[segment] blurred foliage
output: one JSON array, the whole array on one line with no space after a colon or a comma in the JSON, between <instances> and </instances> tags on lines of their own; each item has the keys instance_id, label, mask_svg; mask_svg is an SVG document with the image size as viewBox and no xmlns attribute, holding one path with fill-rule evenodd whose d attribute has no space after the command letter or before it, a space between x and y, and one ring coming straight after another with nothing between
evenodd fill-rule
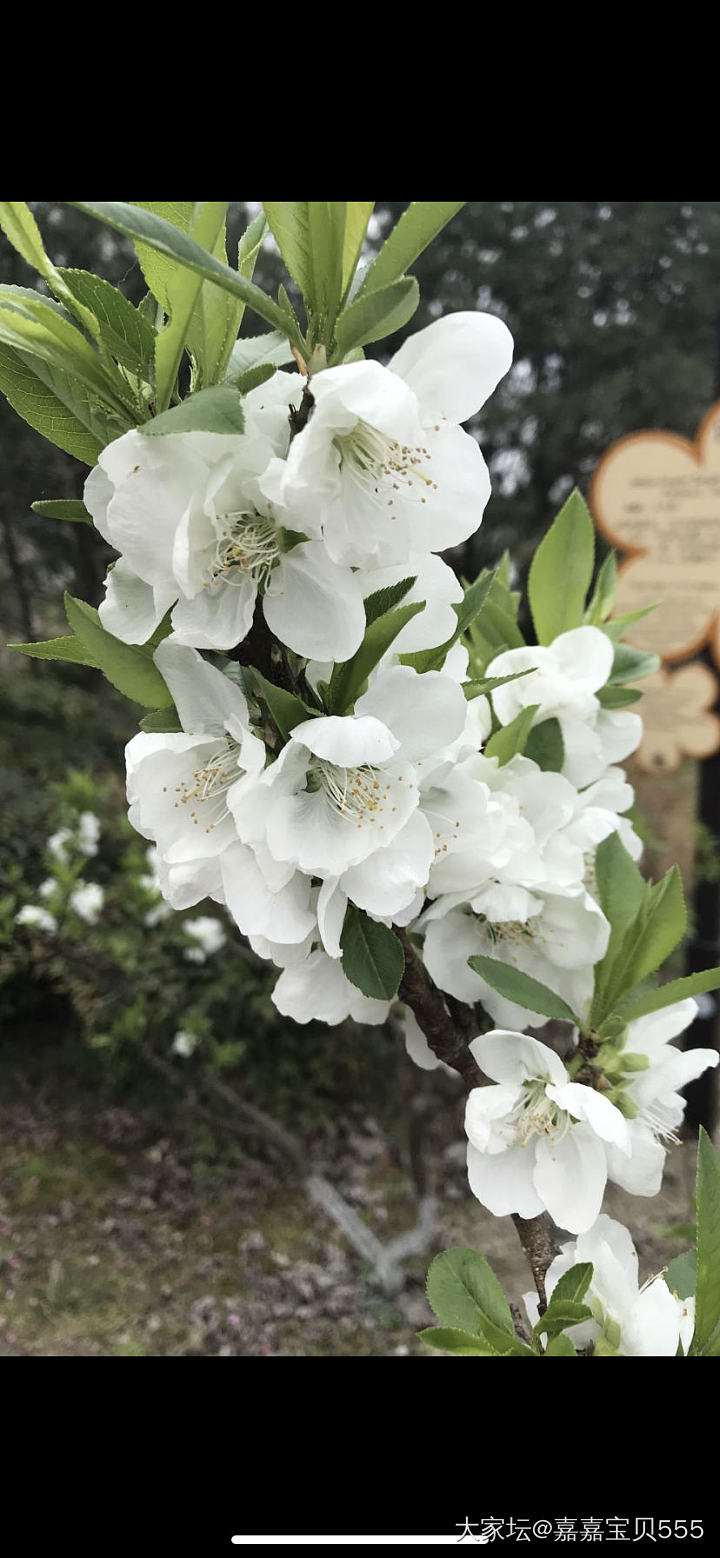
<instances>
[{"instance_id":1,"label":"blurred foliage","mask_svg":"<svg viewBox=\"0 0 720 1558\"><path fill-rule=\"evenodd\" d=\"M48 811L34 826L33 849L6 864L0 900L0 996L5 1016L6 1045L47 1050L69 1048L80 1068L101 1070L110 1095L133 1089L158 1057L168 1079L201 1094L205 1077L225 1072L240 1093L303 1133L331 1120L339 1101L352 1096L359 1107L375 1102L378 1075L386 1079L388 1060L397 1046L376 1030L360 1030L350 1023L331 1029L315 1023L301 1029L277 1012L270 997L278 971L254 955L230 920L210 903L178 913L166 906L153 882L152 848L129 827L120 772L101 779L71 767L64 779L47 784ZM91 819L99 837L96 851L83 836ZM32 923L34 914L51 918Z\"/></svg>"}]
</instances>

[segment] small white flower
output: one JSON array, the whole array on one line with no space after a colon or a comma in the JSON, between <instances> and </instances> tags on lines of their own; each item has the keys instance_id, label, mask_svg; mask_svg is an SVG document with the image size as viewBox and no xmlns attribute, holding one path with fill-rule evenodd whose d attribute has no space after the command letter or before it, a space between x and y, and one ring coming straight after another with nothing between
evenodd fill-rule
<instances>
[{"instance_id":1,"label":"small white flower","mask_svg":"<svg viewBox=\"0 0 720 1558\"><path fill-rule=\"evenodd\" d=\"M58 881L53 877L49 877L44 880L37 889L39 896L45 900L51 897L58 891Z\"/></svg>"},{"instance_id":2,"label":"small white flower","mask_svg":"<svg viewBox=\"0 0 720 1558\"><path fill-rule=\"evenodd\" d=\"M593 1344L602 1333L622 1356L675 1356L680 1336L689 1344L694 1324L694 1301L674 1298L661 1275L649 1277L643 1285L639 1286L638 1257L628 1228L602 1213L593 1226L574 1241L563 1245L561 1252L550 1265L546 1275L546 1290L549 1301L561 1276L575 1264L589 1262L593 1265L593 1278L583 1302L593 1311L593 1319L569 1328L567 1334L578 1350ZM524 1302L532 1325L539 1319L537 1294L524 1294Z\"/></svg>"},{"instance_id":3,"label":"small white flower","mask_svg":"<svg viewBox=\"0 0 720 1558\"><path fill-rule=\"evenodd\" d=\"M376 1026L386 1020L390 1007L390 1003L368 998L346 978L340 962L327 956L322 950L316 950L310 954L304 962L286 967L280 977L273 992L272 998L277 1010L301 1024L315 1019L334 1026L351 1016L357 1022Z\"/></svg>"},{"instance_id":4,"label":"small white flower","mask_svg":"<svg viewBox=\"0 0 720 1558\"><path fill-rule=\"evenodd\" d=\"M91 811L87 810L81 813L78 822L76 837L77 847L87 858L97 855L100 832L100 823L98 817Z\"/></svg>"},{"instance_id":5,"label":"small white flower","mask_svg":"<svg viewBox=\"0 0 720 1558\"><path fill-rule=\"evenodd\" d=\"M186 949L184 955L186 960L201 963L221 949L226 943L226 934L219 920L209 916L199 916L184 922L183 929L198 945Z\"/></svg>"},{"instance_id":6,"label":"small white flower","mask_svg":"<svg viewBox=\"0 0 720 1558\"><path fill-rule=\"evenodd\" d=\"M68 864L70 853L69 847L73 842L73 836L71 830L67 828L60 828L47 840L47 849L51 856L63 864Z\"/></svg>"},{"instance_id":7,"label":"small white flower","mask_svg":"<svg viewBox=\"0 0 720 1558\"><path fill-rule=\"evenodd\" d=\"M49 911L40 906L26 905L16 914L15 919L17 924L37 927L51 933L57 931L57 920Z\"/></svg>"},{"instance_id":8,"label":"small white flower","mask_svg":"<svg viewBox=\"0 0 720 1558\"><path fill-rule=\"evenodd\" d=\"M100 885L93 883L86 883L79 880L70 896L69 903L74 912L88 925L96 924L102 910L104 899L104 891Z\"/></svg>"},{"instance_id":9,"label":"small white flower","mask_svg":"<svg viewBox=\"0 0 720 1558\"><path fill-rule=\"evenodd\" d=\"M189 1058L193 1053L198 1043L198 1036L190 1032L181 1029L176 1032L174 1036L171 1048L172 1052L184 1058Z\"/></svg>"}]
</instances>

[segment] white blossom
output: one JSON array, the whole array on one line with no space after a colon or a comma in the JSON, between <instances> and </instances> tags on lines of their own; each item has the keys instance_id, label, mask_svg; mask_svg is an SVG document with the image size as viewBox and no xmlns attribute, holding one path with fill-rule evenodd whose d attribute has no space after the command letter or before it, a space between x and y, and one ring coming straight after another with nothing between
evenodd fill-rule
<instances>
[{"instance_id":1,"label":"white blossom","mask_svg":"<svg viewBox=\"0 0 720 1558\"><path fill-rule=\"evenodd\" d=\"M41 906L25 905L18 912L15 917L16 924L25 925L42 929L50 933L55 932L59 926L55 917L47 910Z\"/></svg>"},{"instance_id":2,"label":"white blossom","mask_svg":"<svg viewBox=\"0 0 720 1558\"><path fill-rule=\"evenodd\" d=\"M99 884L85 882L78 880L69 898L69 905L74 911L86 924L91 925L96 923L101 913L104 901L104 890Z\"/></svg>"}]
</instances>

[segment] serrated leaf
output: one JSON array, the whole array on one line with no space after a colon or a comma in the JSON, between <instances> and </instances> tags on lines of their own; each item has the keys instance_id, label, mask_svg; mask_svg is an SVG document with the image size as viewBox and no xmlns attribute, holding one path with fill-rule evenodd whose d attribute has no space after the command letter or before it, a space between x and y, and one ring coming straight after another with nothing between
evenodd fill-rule
<instances>
[{"instance_id":1,"label":"serrated leaf","mask_svg":"<svg viewBox=\"0 0 720 1558\"><path fill-rule=\"evenodd\" d=\"M179 263L167 271L162 303L167 316L165 326L156 336L155 351L156 405L161 413L169 406L174 390L182 356L191 333L191 323L195 324L196 350L203 362L205 346L202 330L202 320L195 314L202 288L202 276ZM220 243L224 255L225 218L229 203L215 202L194 203L187 233L182 236L195 243L221 264L225 261L213 253ZM147 268L147 258L141 245L137 255Z\"/></svg>"},{"instance_id":2,"label":"serrated leaf","mask_svg":"<svg viewBox=\"0 0 720 1558\"><path fill-rule=\"evenodd\" d=\"M541 770L546 771L561 772L565 761L565 752L564 741L560 724L556 718L550 718L541 722L530 730L524 749L524 755L536 763Z\"/></svg>"},{"instance_id":3,"label":"serrated leaf","mask_svg":"<svg viewBox=\"0 0 720 1558\"><path fill-rule=\"evenodd\" d=\"M458 1247L444 1252L433 1260L428 1272L426 1290L428 1302L436 1315L447 1326L460 1328L484 1340L497 1353L526 1354L529 1350L516 1338L512 1317L500 1283L488 1262L473 1249Z\"/></svg>"},{"instance_id":4,"label":"serrated leaf","mask_svg":"<svg viewBox=\"0 0 720 1558\"><path fill-rule=\"evenodd\" d=\"M421 674L431 670L441 670L450 649L471 626L485 608L496 579L495 573L485 573L478 578L473 585L467 588L462 602L453 603L453 610L458 620L455 630L443 644L432 648L400 655L401 662L410 666Z\"/></svg>"},{"instance_id":5,"label":"serrated leaf","mask_svg":"<svg viewBox=\"0 0 720 1558\"><path fill-rule=\"evenodd\" d=\"M534 673L532 668L524 671L513 673L506 676L491 678L484 678L477 681L469 681L463 684L463 691L467 700L471 700L478 696L491 694L496 689L508 683Z\"/></svg>"},{"instance_id":6,"label":"serrated leaf","mask_svg":"<svg viewBox=\"0 0 720 1558\"><path fill-rule=\"evenodd\" d=\"M181 732L183 728L175 709L163 710L152 711L140 720L140 729L146 733L172 733Z\"/></svg>"},{"instance_id":7,"label":"serrated leaf","mask_svg":"<svg viewBox=\"0 0 720 1558\"><path fill-rule=\"evenodd\" d=\"M571 1303L579 1303L583 1300L593 1278L594 1268L592 1262L578 1262L563 1273L553 1290L549 1307L556 1304Z\"/></svg>"},{"instance_id":8,"label":"serrated leaf","mask_svg":"<svg viewBox=\"0 0 720 1558\"><path fill-rule=\"evenodd\" d=\"M591 1309L587 1305L577 1302L566 1301L557 1303L551 1302L545 1312L538 1321L533 1330L533 1336L538 1337L542 1334L554 1335L562 1332L569 1327L593 1318Z\"/></svg>"},{"instance_id":9,"label":"serrated leaf","mask_svg":"<svg viewBox=\"0 0 720 1558\"><path fill-rule=\"evenodd\" d=\"M89 394L79 381L24 352L0 345L0 389L18 415L50 442L89 466L94 465L103 448L126 429L115 417L109 416L103 404Z\"/></svg>"},{"instance_id":10,"label":"serrated leaf","mask_svg":"<svg viewBox=\"0 0 720 1558\"><path fill-rule=\"evenodd\" d=\"M720 1321L720 1162L703 1127L699 1131L696 1194L697 1220L697 1281L695 1315L695 1330L691 1350L692 1354L714 1351L709 1355L717 1355L713 1346Z\"/></svg>"},{"instance_id":11,"label":"serrated leaf","mask_svg":"<svg viewBox=\"0 0 720 1558\"><path fill-rule=\"evenodd\" d=\"M468 960L469 966L505 998L526 1009L555 1019L568 1021L577 1026L582 1026L579 1018L563 1000L543 984L514 967L483 955L473 955Z\"/></svg>"},{"instance_id":12,"label":"serrated leaf","mask_svg":"<svg viewBox=\"0 0 720 1558\"><path fill-rule=\"evenodd\" d=\"M405 962L403 948L398 939L388 927L375 921L352 904L348 904L340 941L343 971L348 979L365 995L377 1000L390 1001L395 997L404 972Z\"/></svg>"},{"instance_id":13,"label":"serrated leaf","mask_svg":"<svg viewBox=\"0 0 720 1558\"><path fill-rule=\"evenodd\" d=\"M661 662L657 655L638 649L626 643L617 643L615 647L611 674L608 681L609 686L635 681L652 674L657 671Z\"/></svg>"},{"instance_id":14,"label":"serrated leaf","mask_svg":"<svg viewBox=\"0 0 720 1558\"><path fill-rule=\"evenodd\" d=\"M586 624L600 626L610 615L615 599L617 584L617 567L616 554L611 551L603 563L598 574L593 595L585 614Z\"/></svg>"},{"instance_id":15,"label":"serrated leaf","mask_svg":"<svg viewBox=\"0 0 720 1558\"><path fill-rule=\"evenodd\" d=\"M190 237L154 213L128 203L113 202L91 203L72 202L71 205L131 238L174 260L237 297L274 328L291 337L301 351L305 345L287 313L257 286L209 253Z\"/></svg>"},{"instance_id":16,"label":"serrated leaf","mask_svg":"<svg viewBox=\"0 0 720 1558\"><path fill-rule=\"evenodd\" d=\"M444 1327L429 1327L417 1333L418 1338L430 1346L438 1350L459 1355L500 1356L487 1344L482 1342L480 1338L455 1329Z\"/></svg>"},{"instance_id":17,"label":"serrated leaf","mask_svg":"<svg viewBox=\"0 0 720 1558\"><path fill-rule=\"evenodd\" d=\"M595 988L591 1018L594 1027L603 1021L611 1007L606 997L615 968L623 952L626 936L639 917L646 895L646 882L617 834L613 831L596 849L595 860L596 897L611 927L607 951L595 969Z\"/></svg>"},{"instance_id":18,"label":"serrated leaf","mask_svg":"<svg viewBox=\"0 0 720 1558\"><path fill-rule=\"evenodd\" d=\"M622 639L629 626L642 619L656 609L661 604L659 600L646 606L604 622L601 630L614 642Z\"/></svg>"},{"instance_id":19,"label":"serrated leaf","mask_svg":"<svg viewBox=\"0 0 720 1558\"><path fill-rule=\"evenodd\" d=\"M487 741L484 748L484 756L497 758L501 767L507 764L515 755L523 753L529 737L533 719L538 711L539 705L530 705L520 711L510 723L499 728Z\"/></svg>"},{"instance_id":20,"label":"serrated leaf","mask_svg":"<svg viewBox=\"0 0 720 1558\"><path fill-rule=\"evenodd\" d=\"M171 706L173 702L172 696L152 659L152 646L138 646L126 644L115 638L103 628L96 610L85 602L74 598L66 592L64 597L66 614L69 625L105 676L120 692L133 701L152 709Z\"/></svg>"},{"instance_id":21,"label":"serrated leaf","mask_svg":"<svg viewBox=\"0 0 720 1558\"><path fill-rule=\"evenodd\" d=\"M0 343L17 351L25 352L53 369L78 381L102 403L132 425L132 418L117 371L102 363L96 352L76 325L57 304L28 289L3 284L0 288Z\"/></svg>"},{"instance_id":22,"label":"serrated leaf","mask_svg":"<svg viewBox=\"0 0 720 1558\"><path fill-rule=\"evenodd\" d=\"M255 667L247 667L246 674L251 677L259 694L265 702L281 736L286 740L295 726L316 715L318 711L309 707L300 698L286 690L276 686L265 678Z\"/></svg>"},{"instance_id":23,"label":"serrated leaf","mask_svg":"<svg viewBox=\"0 0 720 1558\"><path fill-rule=\"evenodd\" d=\"M374 203L347 202L346 207L342 255L342 294L344 299L358 262L370 217L374 208Z\"/></svg>"},{"instance_id":24,"label":"serrated leaf","mask_svg":"<svg viewBox=\"0 0 720 1558\"><path fill-rule=\"evenodd\" d=\"M82 500L63 499L55 500L40 500L33 502L30 506L32 511L40 516L79 523L84 523L92 526L93 522Z\"/></svg>"},{"instance_id":25,"label":"serrated leaf","mask_svg":"<svg viewBox=\"0 0 720 1558\"><path fill-rule=\"evenodd\" d=\"M682 1000L720 988L720 965L712 968L664 983L623 1008L623 1018L629 1022Z\"/></svg>"},{"instance_id":26,"label":"serrated leaf","mask_svg":"<svg viewBox=\"0 0 720 1558\"><path fill-rule=\"evenodd\" d=\"M34 658L63 661L83 664L97 668L97 663L91 656L80 639L74 636L66 636L47 641L39 641L22 644L18 643L8 644L7 648L12 649Z\"/></svg>"},{"instance_id":27,"label":"serrated leaf","mask_svg":"<svg viewBox=\"0 0 720 1558\"><path fill-rule=\"evenodd\" d=\"M558 635L582 625L586 596L591 583L594 563L595 533L592 518L586 503L579 491L575 488L563 506L537 550L531 565L528 581L528 598L539 645L551 644Z\"/></svg>"},{"instance_id":28,"label":"serrated leaf","mask_svg":"<svg viewBox=\"0 0 720 1558\"><path fill-rule=\"evenodd\" d=\"M407 277L370 294L363 294L343 310L336 321L335 336L337 349L334 360L342 360L353 349L382 339L402 328L414 314L419 304L419 288L415 278Z\"/></svg>"},{"instance_id":29,"label":"serrated leaf","mask_svg":"<svg viewBox=\"0 0 720 1558\"><path fill-rule=\"evenodd\" d=\"M0 225L10 241L25 260L44 277L52 291L65 302L94 340L99 341L99 328L93 310L74 297L63 278L63 273L54 266L45 251L40 231L27 203L21 202L0 202Z\"/></svg>"},{"instance_id":30,"label":"serrated leaf","mask_svg":"<svg viewBox=\"0 0 720 1558\"><path fill-rule=\"evenodd\" d=\"M577 1356L576 1350L573 1345L568 1336L561 1332L555 1336L549 1338L547 1346L543 1355L546 1356Z\"/></svg>"},{"instance_id":31,"label":"serrated leaf","mask_svg":"<svg viewBox=\"0 0 720 1558\"><path fill-rule=\"evenodd\" d=\"M380 617L394 609L403 599L416 582L416 576L411 576L379 590L364 598L364 603L366 623L369 626Z\"/></svg>"},{"instance_id":32,"label":"serrated leaf","mask_svg":"<svg viewBox=\"0 0 720 1558\"><path fill-rule=\"evenodd\" d=\"M193 310L187 336L187 347L195 362L196 388L210 387L225 377L232 350L244 315L244 303L205 281L201 286ZM267 226L265 216L261 214L251 222L239 241L237 273L251 281ZM225 226L223 222L212 253L222 262L227 261Z\"/></svg>"},{"instance_id":33,"label":"serrated leaf","mask_svg":"<svg viewBox=\"0 0 720 1558\"><path fill-rule=\"evenodd\" d=\"M371 672L387 651L404 626L425 607L425 602L416 602L401 606L377 618L367 627L362 644L350 660L335 665L329 684L330 707L332 712L341 714L352 705Z\"/></svg>"},{"instance_id":34,"label":"serrated leaf","mask_svg":"<svg viewBox=\"0 0 720 1558\"><path fill-rule=\"evenodd\" d=\"M691 1248L672 1260L664 1274L664 1279L669 1289L681 1299L695 1296L697 1281L697 1248Z\"/></svg>"},{"instance_id":35,"label":"serrated leaf","mask_svg":"<svg viewBox=\"0 0 720 1558\"><path fill-rule=\"evenodd\" d=\"M267 381L274 376L277 370L275 365L270 363L261 363L242 372L233 379L233 387L243 396Z\"/></svg>"},{"instance_id":36,"label":"serrated leaf","mask_svg":"<svg viewBox=\"0 0 720 1558\"><path fill-rule=\"evenodd\" d=\"M113 358L141 378L148 379L152 363L155 340L155 330L144 316L113 286L102 278L81 269L60 268L59 272L73 298L94 314L97 319L101 344Z\"/></svg>"},{"instance_id":37,"label":"serrated leaf","mask_svg":"<svg viewBox=\"0 0 720 1558\"><path fill-rule=\"evenodd\" d=\"M226 374L228 380L234 382L239 377L257 366L268 364L283 366L294 361L292 351L286 335L275 330L257 336L247 337L237 340L231 352ZM304 386L304 381L298 374L299 394Z\"/></svg>"},{"instance_id":38,"label":"serrated leaf","mask_svg":"<svg viewBox=\"0 0 720 1558\"><path fill-rule=\"evenodd\" d=\"M225 383L196 392L175 406L150 419L139 427L139 431L146 436L153 437L195 431L205 431L223 434L238 434L244 431L245 421L242 397L235 385Z\"/></svg>"},{"instance_id":39,"label":"serrated leaf","mask_svg":"<svg viewBox=\"0 0 720 1558\"><path fill-rule=\"evenodd\" d=\"M409 267L463 206L465 202L424 202L412 202L402 215L375 258L364 273L358 295L374 293L403 276Z\"/></svg>"}]
</instances>

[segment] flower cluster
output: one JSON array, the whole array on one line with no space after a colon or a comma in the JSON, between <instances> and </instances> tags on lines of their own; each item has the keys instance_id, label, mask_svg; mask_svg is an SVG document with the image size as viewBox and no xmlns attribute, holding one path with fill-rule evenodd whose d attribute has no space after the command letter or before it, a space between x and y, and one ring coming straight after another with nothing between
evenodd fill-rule
<instances>
[{"instance_id":1,"label":"flower cluster","mask_svg":"<svg viewBox=\"0 0 720 1558\"><path fill-rule=\"evenodd\" d=\"M659 1189L666 1146L683 1114L677 1089L718 1059L714 1052L664 1048L692 1019L695 1003L686 1000L631 1024L627 1062L614 1079L581 1067L577 1028L567 1042L567 1066L548 1045L520 1031L546 1018L485 977L482 959L529 977L584 1023L590 1014L596 969L608 950L611 932L595 879L598 846L615 834L633 861L642 850L627 814L634 796L619 764L640 742L641 720L608 692L616 648L598 615L532 646L500 631L478 674L462 619L463 589L440 553L470 537L480 523L491 485L479 445L460 425L478 411L510 365L512 341L503 323L484 314L458 314L436 322L405 343L388 365L353 361L312 375L279 372L246 395L243 433L127 433L105 449L86 484L85 500L96 526L121 555L109 571L100 621L116 638L135 645L159 638L153 657L175 704L176 728L143 730L126 748L130 821L155 847L152 875L167 904L183 910L208 898L225 907L256 953L281 968L273 998L278 1011L299 1021L383 1023L394 1000L354 974L344 955L348 925L403 927L435 986L447 997L483 1009L498 1026L474 1039L471 1053L492 1085L472 1089L467 1105L468 1167L471 1190L492 1212L530 1218L547 1209L560 1226L582 1236L597 1226L607 1179L643 1196ZM222 944L218 921L200 918L190 959L200 960ZM421 1067L441 1064L408 1011L408 1049ZM376 644L371 624L401 601L412 609ZM271 648L260 669L253 660L261 643ZM190 1053L181 1029L175 1051Z\"/></svg>"}]
</instances>

